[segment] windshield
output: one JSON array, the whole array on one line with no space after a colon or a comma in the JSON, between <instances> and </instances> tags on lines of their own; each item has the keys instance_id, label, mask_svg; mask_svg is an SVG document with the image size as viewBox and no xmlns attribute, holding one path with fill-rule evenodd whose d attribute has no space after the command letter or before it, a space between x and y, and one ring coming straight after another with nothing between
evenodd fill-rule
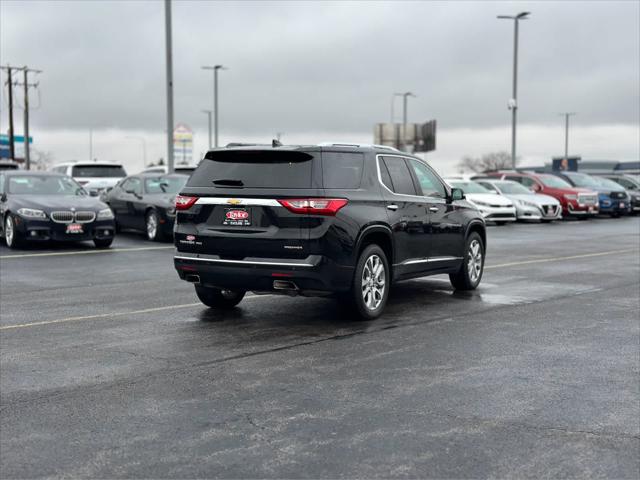
<instances>
[{"instance_id":1,"label":"windshield","mask_svg":"<svg viewBox=\"0 0 640 480\"><path fill-rule=\"evenodd\" d=\"M540 176L539 179L546 187L563 189L572 188L570 184L563 180L557 177L549 175L550 176Z\"/></svg>"},{"instance_id":2,"label":"windshield","mask_svg":"<svg viewBox=\"0 0 640 480\"><path fill-rule=\"evenodd\" d=\"M567 175L571 182L575 184L575 186L580 187L591 188L600 186L598 182L592 177L588 175L584 174L577 173L573 173Z\"/></svg>"},{"instance_id":3,"label":"windshield","mask_svg":"<svg viewBox=\"0 0 640 480\"><path fill-rule=\"evenodd\" d=\"M52 195L78 195L76 196L87 195L82 187L72 179L68 177L60 176L31 175L27 176L10 176L8 184L8 193L13 194Z\"/></svg>"},{"instance_id":4,"label":"windshield","mask_svg":"<svg viewBox=\"0 0 640 480\"><path fill-rule=\"evenodd\" d=\"M609 179L600 177L595 177L596 181L602 186L606 188L609 188L615 191L620 191L624 189L621 185Z\"/></svg>"},{"instance_id":5,"label":"windshield","mask_svg":"<svg viewBox=\"0 0 640 480\"><path fill-rule=\"evenodd\" d=\"M188 179L187 177L158 177L156 178L149 178L145 179L145 191L149 194L177 194L185 185Z\"/></svg>"},{"instance_id":6,"label":"windshield","mask_svg":"<svg viewBox=\"0 0 640 480\"><path fill-rule=\"evenodd\" d=\"M72 170L72 176L75 178L89 178L94 177L120 178L126 176L126 172L122 166L114 165L81 165L77 166L74 166Z\"/></svg>"},{"instance_id":7,"label":"windshield","mask_svg":"<svg viewBox=\"0 0 640 480\"><path fill-rule=\"evenodd\" d=\"M490 190L475 182L467 181L450 180L448 183L453 187L461 189L466 194L471 194L475 193L482 194L491 194L495 193Z\"/></svg>"},{"instance_id":8,"label":"windshield","mask_svg":"<svg viewBox=\"0 0 640 480\"><path fill-rule=\"evenodd\" d=\"M532 194L534 193L519 183L513 182L507 181L509 182L497 182L493 184L503 193L506 194Z\"/></svg>"}]
</instances>

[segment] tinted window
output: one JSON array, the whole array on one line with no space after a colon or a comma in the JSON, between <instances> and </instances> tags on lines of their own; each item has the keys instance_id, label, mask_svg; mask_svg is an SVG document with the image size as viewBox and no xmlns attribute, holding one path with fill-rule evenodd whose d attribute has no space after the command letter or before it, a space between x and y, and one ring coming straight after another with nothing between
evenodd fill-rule
<instances>
[{"instance_id":1,"label":"tinted window","mask_svg":"<svg viewBox=\"0 0 640 480\"><path fill-rule=\"evenodd\" d=\"M100 177L125 177L126 175L125 171L122 166L100 165L81 165L79 166L73 166L72 171L72 176L81 178Z\"/></svg>"},{"instance_id":2,"label":"tinted window","mask_svg":"<svg viewBox=\"0 0 640 480\"><path fill-rule=\"evenodd\" d=\"M192 174L188 182L188 186L193 187L243 188L307 188L311 186L313 155L305 152L291 151L239 151L229 150L209 153Z\"/></svg>"},{"instance_id":3,"label":"tinted window","mask_svg":"<svg viewBox=\"0 0 640 480\"><path fill-rule=\"evenodd\" d=\"M335 188L340 189L356 189L360 187L363 169L364 157L363 153L352 153L322 152L323 187L331 189Z\"/></svg>"},{"instance_id":4,"label":"tinted window","mask_svg":"<svg viewBox=\"0 0 640 480\"><path fill-rule=\"evenodd\" d=\"M409 169L405 162L404 158L398 157L383 157L383 160L388 170L393 186L393 191L398 194L417 195Z\"/></svg>"},{"instance_id":5,"label":"tinted window","mask_svg":"<svg viewBox=\"0 0 640 480\"><path fill-rule=\"evenodd\" d=\"M125 181L122 185L122 189L126 192L130 193L132 192L138 194L142 194L142 183L140 179L133 177L135 178L130 178Z\"/></svg>"},{"instance_id":6,"label":"tinted window","mask_svg":"<svg viewBox=\"0 0 640 480\"><path fill-rule=\"evenodd\" d=\"M70 177L37 175L30 175L28 176L15 176L9 177L8 188L8 193L15 194L54 195L86 195L84 189Z\"/></svg>"},{"instance_id":7,"label":"tinted window","mask_svg":"<svg viewBox=\"0 0 640 480\"><path fill-rule=\"evenodd\" d=\"M168 177L146 178L145 181L145 191L149 194L177 194L187 182L187 176L183 177Z\"/></svg>"},{"instance_id":8,"label":"tinted window","mask_svg":"<svg viewBox=\"0 0 640 480\"><path fill-rule=\"evenodd\" d=\"M446 198L446 189L437 177L431 170L431 169L421 162L420 162L411 158L410 163L415 173L424 196L437 197Z\"/></svg>"}]
</instances>

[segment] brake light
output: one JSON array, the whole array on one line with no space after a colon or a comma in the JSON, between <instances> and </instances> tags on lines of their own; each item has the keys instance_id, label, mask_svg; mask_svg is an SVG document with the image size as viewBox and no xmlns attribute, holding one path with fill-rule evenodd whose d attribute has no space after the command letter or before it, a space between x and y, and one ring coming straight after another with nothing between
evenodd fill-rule
<instances>
[{"instance_id":1,"label":"brake light","mask_svg":"<svg viewBox=\"0 0 640 480\"><path fill-rule=\"evenodd\" d=\"M186 196L181 195L177 195L175 199L175 206L176 210L186 210L190 208L198 199L198 197Z\"/></svg>"},{"instance_id":2,"label":"brake light","mask_svg":"<svg viewBox=\"0 0 640 480\"><path fill-rule=\"evenodd\" d=\"M308 198L303 199L294 199L278 200L279 203L293 213L306 214L333 216L349 202L345 199Z\"/></svg>"}]
</instances>

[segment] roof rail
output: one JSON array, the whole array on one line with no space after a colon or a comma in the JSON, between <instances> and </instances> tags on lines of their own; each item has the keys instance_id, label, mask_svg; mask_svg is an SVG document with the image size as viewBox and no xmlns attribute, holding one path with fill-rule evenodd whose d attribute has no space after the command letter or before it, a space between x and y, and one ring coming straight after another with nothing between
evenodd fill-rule
<instances>
[{"instance_id":1,"label":"roof rail","mask_svg":"<svg viewBox=\"0 0 640 480\"><path fill-rule=\"evenodd\" d=\"M396 152L401 152L394 147L376 144L361 144L353 143L331 142L322 142L317 145L322 147L325 146L347 147L364 148L371 148L388 150Z\"/></svg>"}]
</instances>

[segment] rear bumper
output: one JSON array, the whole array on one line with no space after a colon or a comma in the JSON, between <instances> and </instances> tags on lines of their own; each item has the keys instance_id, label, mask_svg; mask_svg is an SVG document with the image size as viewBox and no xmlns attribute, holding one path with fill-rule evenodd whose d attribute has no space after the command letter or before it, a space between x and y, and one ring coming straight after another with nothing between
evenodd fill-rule
<instances>
[{"instance_id":1,"label":"rear bumper","mask_svg":"<svg viewBox=\"0 0 640 480\"><path fill-rule=\"evenodd\" d=\"M240 260L220 258L219 256L178 252L174 257L174 264L180 278L192 282L197 278L196 282L204 286L226 289L265 292L282 291L274 288L274 281L291 282L296 286L294 290L301 294L328 293L346 291L350 289L354 267L341 266L321 255L311 255L304 259L253 258L247 257Z\"/></svg>"}]
</instances>

